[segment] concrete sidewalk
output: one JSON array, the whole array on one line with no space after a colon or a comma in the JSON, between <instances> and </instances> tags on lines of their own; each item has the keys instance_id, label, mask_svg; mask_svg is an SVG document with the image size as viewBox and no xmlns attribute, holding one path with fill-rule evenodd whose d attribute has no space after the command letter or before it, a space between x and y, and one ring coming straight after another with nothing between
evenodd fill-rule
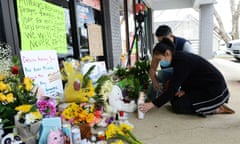
<instances>
[{"instance_id":1,"label":"concrete sidewalk","mask_svg":"<svg viewBox=\"0 0 240 144\"><path fill-rule=\"evenodd\" d=\"M230 90L231 97L228 106L234 109L236 113L231 115L214 115L204 118L196 116L182 115L178 115L171 112L170 104L167 104L160 108L155 108L145 114L145 118L142 120L138 120L136 113L132 113L129 121L134 124L134 132L137 137L142 140L144 144L215 144L236 144L240 143L240 63L235 62L231 59L213 58L215 59L210 60L223 74L227 82L228 86Z\"/></svg>"}]
</instances>

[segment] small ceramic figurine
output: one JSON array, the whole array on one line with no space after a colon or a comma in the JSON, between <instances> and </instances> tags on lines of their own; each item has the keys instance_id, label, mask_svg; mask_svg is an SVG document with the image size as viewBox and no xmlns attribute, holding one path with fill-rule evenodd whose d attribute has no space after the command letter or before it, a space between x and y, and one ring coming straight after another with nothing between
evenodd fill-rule
<instances>
[{"instance_id":1,"label":"small ceramic figurine","mask_svg":"<svg viewBox=\"0 0 240 144\"><path fill-rule=\"evenodd\" d=\"M64 135L62 131L58 129L59 130L53 130L51 129L48 135L47 144L64 144Z\"/></svg>"}]
</instances>

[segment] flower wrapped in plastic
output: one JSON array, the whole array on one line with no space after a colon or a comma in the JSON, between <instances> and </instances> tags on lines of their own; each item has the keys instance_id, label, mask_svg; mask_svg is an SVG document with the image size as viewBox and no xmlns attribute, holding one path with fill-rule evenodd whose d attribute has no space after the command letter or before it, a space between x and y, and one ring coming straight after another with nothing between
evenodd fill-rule
<instances>
[{"instance_id":1,"label":"flower wrapped in plastic","mask_svg":"<svg viewBox=\"0 0 240 144\"><path fill-rule=\"evenodd\" d=\"M37 142L37 134L39 130L41 123L42 116L40 112L37 108L36 105L26 104L22 105L21 105L15 108L16 112L17 110L18 112L15 117L15 123L17 131L22 138L22 141L27 144L36 144Z\"/></svg>"},{"instance_id":2,"label":"flower wrapped in plastic","mask_svg":"<svg viewBox=\"0 0 240 144\"><path fill-rule=\"evenodd\" d=\"M0 118L3 120L4 124L4 129L9 128L14 125L14 116L17 112L14 107L24 104L35 104L36 100L36 97L37 89L34 87L33 80L27 77L25 77L20 73L21 69L19 57L15 56L9 58L7 54L3 54L0 58L0 62L5 61L9 63L4 63L9 67L1 67L0 72ZM0 45L0 49L2 49L1 44ZM5 51L0 51L2 52L6 51L4 50ZM8 131L9 132L12 130Z\"/></svg>"},{"instance_id":3,"label":"flower wrapped in plastic","mask_svg":"<svg viewBox=\"0 0 240 144\"><path fill-rule=\"evenodd\" d=\"M94 111L94 105L87 105L83 104L79 105L75 103L71 103L68 107L64 109L61 115L61 116L63 119L71 122L71 124L78 124L76 125L85 124L89 124L93 122L95 118Z\"/></svg>"},{"instance_id":4,"label":"flower wrapped in plastic","mask_svg":"<svg viewBox=\"0 0 240 144\"><path fill-rule=\"evenodd\" d=\"M142 142L140 141L133 135L132 130L133 127L129 125L123 123L121 124L119 125L121 126L118 126L114 124L112 124L108 125L106 132L106 136L107 140L112 139L119 139L129 143L130 144L142 144Z\"/></svg>"}]
</instances>

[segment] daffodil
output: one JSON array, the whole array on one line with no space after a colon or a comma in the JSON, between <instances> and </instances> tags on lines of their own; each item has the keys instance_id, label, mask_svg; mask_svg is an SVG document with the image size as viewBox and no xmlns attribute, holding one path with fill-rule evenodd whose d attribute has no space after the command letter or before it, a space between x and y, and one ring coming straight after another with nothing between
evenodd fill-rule
<instances>
[{"instance_id":1,"label":"daffodil","mask_svg":"<svg viewBox=\"0 0 240 144\"><path fill-rule=\"evenodd\" d=\"M42 119L42 115L38 109L37 111L33 112L32 111L32 115L36 118L34 119Z\"/></svg>"},{"instance_id":2,"label":"daffodil","mask_svg":"<svg viewBox=\"0 0 240 144\"><path fill-rule=\"evenodd\" d=\"M87 123L91 123L94 119L94 115L95 114L91 113L87 115L86 121Z\"/></svg>"},{"instance_id":3,"label":"daffodil","mask_svg":"<svg viewBox=\"0 0 240 144\"><path fill-rule=\"evenodd\" d=\"M116 139L120 139L125 141L131 144L142 144L141 142L134 137L133 138L133 134L130 134L130 135L126 133L126 131L130 131L132 128L130 126L126 125L125 124L118 127L118 126L114 124L109 124L111 125L108 125L107 129L105 133L106 133L106 138L109 139L113 138Z\"/></svg>"},{"instance_id":4,"label":"daffodil","mask_svg":"<svg viewBox=\"0 0 240 144\"><path fill-rule=\"evenodd\" d=\"M61 115L64 119L71 121L71 123L75 124L86 123L90 123L94 121L95 117L93 113L93 111L91 111L91 108L93 108L89 105L78 105L75 103L71 103L68 107L64 109Z\"/></svg>"},{"instance_id":5,"label":"daffodil","mask_svg":"<svg viewBox=\"0 0 240 144\"><path fill-rule=\"evenodd\" d=\"M79 121L85 121L87 117L87 113L88 114L86 110L83 110L79 115Z\"/></svg>"},{"instance_id":6,"label":"daffodil","mask_svg":"<svg viewBox=\"0 0 240 144\"><path fill-rule=\"evenodd\" d=\"M20 111L26 113L30 111L32 107L32 105L28 104L24 105L21 105L15 108L16 111Z\"/></svg>"},{"instance_id":7,"label":"daffodil","mask_svg":"<svg viewBox=\"0 0 240 144\"><path fill-rule=\"evenodd\" d=\"M0 102L2 102L6 101L6 96L2 93L0 93Z\"/></svg>"},{"instance_id":8,"label":"daffodil","mask_svg":"<svg viewBox=\"0 0 240 144\"><path fill-rule=\"evenodd\" d=\"M136 141L140 143L142 143L133 135L132 131L133 127L127 124L123 123L121 124L119 125L121 126L119 126L122 132L124 133Z\"/></svg>"},{"instance_id":9,"label":"daffodil","mask_svg":"<svg viewBox=\"0 0 240 144\"><path fill-rule=\"evenodd\" d=\"M25 77L24 80L25 89L28 91L30 91L33 87L33 83L32 79Z\"/></svg>"},{"instance_id":10,"label":"daffodil","mask_svg":"<svg viewBox=\"0 0 240 144\"><path fill-rule=\"evenodd\" d=\"M1 81L5 78L4 74L0 74L0 81Z\"/></svg>"},{"instance_id":11,"label":"daffodil","mask_svg":"<svg viewBox=\"0 0 240 144\"><path fill-rule=\"evenodd\" d=\"M108 139L112 138L117 134L118 128L117 126L113 124L109 124L105 133L106 133L106 138Z\"/></svg>"},{"instance_id":12,"label":"daffodil","mask_svg":"<svg viewBox=\"0 0 240 144\"><path fill-rule=\"evenodd\" d=\"M9 103L12 103L14 101L14 97L12 93L8 93L6 97L6 101Z\"/></svg>"},{"instance_id":13,"label":"daffodil","mask_svg":"<svg viewBox=\"0 0 240 144\"><path fill-rule=\"evenodd\" d=\"M113 144L123 144L125 143L121 140L119 140L115 142L110 143Z\"/></svg>"},{"instance_id":14,"label":"daffodil","mask_svg":"<svg viewBox=\"0 0 240 144\"><path fill-rule=\"evenodd\" d=\"M7 85L2 81L0 81L0 91L3 91L7 89Z\"/></svg>"},{"instance_id":15,"label":"daffodil","mask_svg":"<svg viewBox=\"0 0 240 144\"><path fill-rule=\"evenodd\" d=\"M123 131L132 131L133 127L127 124L123 123L121 124L119 125L121 126L119 126L122 132Z\"/></svg>"}]
</instances>

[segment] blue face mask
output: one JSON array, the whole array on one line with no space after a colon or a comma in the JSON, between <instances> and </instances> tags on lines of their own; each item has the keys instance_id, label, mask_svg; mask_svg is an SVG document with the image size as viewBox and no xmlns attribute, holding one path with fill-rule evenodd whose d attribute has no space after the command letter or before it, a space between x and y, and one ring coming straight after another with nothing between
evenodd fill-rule
<instances>
[{"instance_id":1,"label":"blue face mask","mask_svg":"<svg viewBox=\"0 0 240 144\"><path fill-rule=\"evenodd\" d=\"M165 67L166 67L170 66L171 62L164 59L163 58L160 62L160 66Z\"/></svg>"}]
</instances>

